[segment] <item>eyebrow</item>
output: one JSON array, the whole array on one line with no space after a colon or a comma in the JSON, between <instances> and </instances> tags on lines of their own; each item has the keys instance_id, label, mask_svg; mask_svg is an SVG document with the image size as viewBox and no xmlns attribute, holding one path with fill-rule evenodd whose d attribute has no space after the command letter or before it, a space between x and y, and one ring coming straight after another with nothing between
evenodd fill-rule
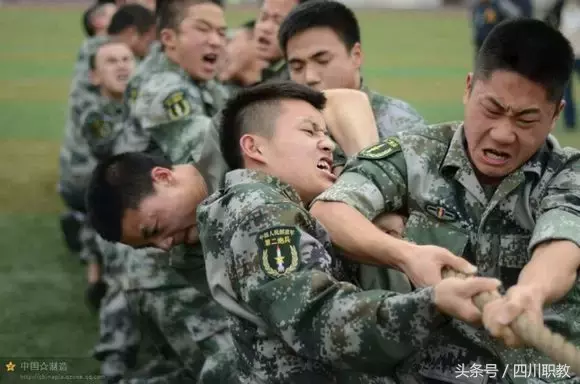
<instances>
[{"instance_id":1,"label":"eyebrow","mask_svg":"<svg viewBox=\"0 0 580 384\"><path fill-rule=\"evenodd\" d=\"M302 119L301 124L307 123L312 124L313 127L316 132L321 132L328 135L329 134L328 130L324 127L324 128L311 118L310 117L306 117Z\"/></svg>"},{"instance_id":2,"label":"eyebrow","mask_svg":"<svg viewBox=\"0 0 580 384\"><path fill-rule=\"evenodd\" d=\"M215 28L221 31L225 31L227 27L225 26L217 26L208 21L204 19L197 19L196 18L195 23L200 23L210 28Z\"/></svg>"},{"instance_id":3,"label":"eyebrow","mask_svg":"<svg viewBox=\"0 0 580 384\"><path fill-rule=\"evenodd\" d=\"M493 104L498 108L503 110L507 110L511 109L512 110L514 115L518 116L530 114L539 113L541 112L539 108L535 107L525 108L521 110L516 110L510 107L505 106L497 100L492 97L486 97L486 101L487 100Z\"/></svg>"},{"instance_id":4,"label":"eyebrow","mask_svg":"<svg viewBox=\"0 0 580 384\"><path fill-rule=\"evenodd\" d=\"M325 50L321 50L323 51L318 51L315 53L309 56L310 59L317 59L324 55L329 54L329 51ZM303 62L304 61L303 59L295 58L291 58L288 60L290 64L291 63Z\"/></svg>"}]
</instances>

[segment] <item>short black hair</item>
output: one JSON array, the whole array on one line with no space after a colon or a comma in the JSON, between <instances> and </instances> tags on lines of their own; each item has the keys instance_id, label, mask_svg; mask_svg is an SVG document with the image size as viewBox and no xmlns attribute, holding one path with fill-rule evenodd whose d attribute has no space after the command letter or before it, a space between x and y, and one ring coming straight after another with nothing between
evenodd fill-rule
<instances>
[{"instance_id":1,"label":"short black hair","mask_svg":"<svg viewBox=\"0 0 580 384\"><path fill-rule=\"evenodd\" d=\"M274 125L279 114L279 102L286 99L303 100L319 110L323 109L326 103L326 98L323 93L306 86L290 81L272 81L241 89L232 98L228 100L221 114L220 131L220 147L225 160L230 170L238 169L244 167L240 144L240 140L243 135L249 133L256 133L268 137L272 134Z\"/></svg>"},{"instance_id":2,"label":"short black hair","mask_svg":"<svg viewBox=\"0 0 580 384\"><path fill-rule=\"evenodd\" d=\"M118 35L126 29L132 27L134 27L141 36L150 30L155 26L155 16L153 12L147 8L139 4L128 4L119 8L113 16L107 30L108 35Z\"/></svg>"},{"instance_id":3,"label":"short black hair","mask_svg":"<svg viewBox=\"0 0 580 384\"><path fill-rule=\"evenodd\" d=\"M95 30L94 26L92 22L92 17L94 13L101 5L102 4L96 3L87 8L83 13L82 18L82 24L83 30L86 36L91 37L95 36Z\"/></svg>"},{"instance_id":4,"label":"short black hair","mask_svg":"<svg viewBox=\"0 0 580 384\"><path fill-rule=\"evenodd\" d=\"M157 156L140 152L126 152L108 158L99 163L93 171L86 193L86 203L88 220L97 233L104 239L111 242L119 242L122 236L122 222L123 216L127 209L137 209L143 200L154 193L154 187L151 172L153 168L158 167L172 168L172 163L163 156Z\"/></svg>"},{"instance_id":5,"label":"short black hair","mask_svg":"<svg viewBox=\"0 0 580 384\"><path fill-rule=\"evenodd\" d=\"M543 87L546 91L547 100L559 103L573 71L574 54L569 42L560 32L544 22L538 20L526 18L520 18L503 21L493 28L484 41L477 55L474 72L475 79L489 79L494 71L504 70L514 72Z\"/></svg>"},{"instance_id":6,"label":"short black hair","mask_svg":"<svg viewBox=\"0 0 580 384\"><path fill-rule=\"evenodd\" d=\"M324 0L311 0L303 3L294 8L283 21L280 27L278 35L279 44L286 57L286 49L288 41L296 35L312 28L321 27L330 28L346 46L347 50L351 50L354 45L361 42L360 29L357 19L353 11L345 5L336 1Z\"/></svg>"},{"instance_id":7,"label":"short black hair","mask_svg":"<svg viewBox=\"0 0 580 384\"><path fill-rule=\"evenodd\" d=\"M218 0L157 0L156 14L158 33L167 28L170 29L177 30L180 24L186 16L185 12L186 12L188 8L194 5L206 3L212 3L217 5L223 7L222 1Z\"/></svg>"}]
</instances>

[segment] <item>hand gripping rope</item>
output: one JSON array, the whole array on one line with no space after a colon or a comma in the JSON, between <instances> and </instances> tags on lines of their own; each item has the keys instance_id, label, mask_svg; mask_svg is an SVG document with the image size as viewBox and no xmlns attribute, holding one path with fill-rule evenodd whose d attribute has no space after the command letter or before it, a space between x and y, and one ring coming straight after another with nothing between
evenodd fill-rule
<instances>
[{"instance_id":1,"label":"hand gripping rope","mask_svg":"<svg viewBox=\"0 0 580 384\"><path fill-rule=\"evenodd\" d=\"M553 332L543 324L537 324L530 322L528 317L525 313L521 313L510 325L511 330L528 345L535 348L556 362L562 364L569 366L571 371L576 373L580 373L580 349L564 339L561 335ZM496 290L478 294L473 300L478 309L482 310L487 303L501 296L499 292ZM443 278L454 277L466 279L468 275L446 268L443 272Z\"/></svg>"}]
</instances>

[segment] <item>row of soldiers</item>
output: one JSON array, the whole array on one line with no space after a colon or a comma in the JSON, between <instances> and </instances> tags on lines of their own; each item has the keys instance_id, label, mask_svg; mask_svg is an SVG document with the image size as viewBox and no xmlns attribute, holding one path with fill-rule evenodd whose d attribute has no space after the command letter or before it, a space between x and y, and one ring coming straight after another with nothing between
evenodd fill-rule
<instances>
[{"instance_id":1,"label":"row of soldiers","mask_svg":"<svg viewBox=\"0 0 580 384\"><path fill-rule=\"evenodd\" d=\"M570 46L560 34L540 21L518 20L497 27L482 46L474 74L467 79L465 122L429 126L409 104L374 92L364 86L360 71L363 59L359 27L353 12L341 3L324 0L264 0L257 20L232 34L229 43L221 4L207 0L158 0L154 17L126 17L125 27L113 28L123 12L144 7L124 4L112 17L106 37L89 39L81 51L71 94L71 114L61 157L61 194L73 213L63 218L63 229L79 217L91 287L99 287L100 341L95 353L107 382L294 383L469 382L457 375L457 365L494 365L500 371L515 363L538 363L550 361L532 349L512 350L489 334L512 346L522 343L507 325L524 310L536 321L542 321L542 308L553 303L546 318L569 339L577 343L575 272L580 264L577 193L577 152L563 149L550 134L561 109L561 95L571 72ZM475 294L496 289L501 282L508 293L480 310L471 302ZM488 277L441 279L443 266ZM487 375L467 380L515 383L514 375ZM134 49L153 27L157 31L144 56ZM545 377L525 378L529 382L552 381Z\"/></svg>"}]
</instances>

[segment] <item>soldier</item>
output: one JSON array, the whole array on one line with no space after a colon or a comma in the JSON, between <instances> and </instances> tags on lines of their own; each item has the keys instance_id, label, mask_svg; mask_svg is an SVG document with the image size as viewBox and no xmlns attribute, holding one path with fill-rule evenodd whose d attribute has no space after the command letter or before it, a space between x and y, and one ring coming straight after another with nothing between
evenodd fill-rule
<instances>
[{"instance_id":1,"label":"soldier","mask_svg":"<svg viewBox=\"0 0 580 384\"><path fill-rule=\"evenodd\" d=\"M95 250L87 255L88 286L87 295L90 303L99 310L100 335L99 342L95 348L94 355L101 362L101 372L107 382L116 382L131 369L135 368L137 352L140 338L134 319L130 316L125 298L120 288L120 280L124 271L124 255L112 246L105 245L90 228L84 228L85 237L91 236L90 247ZM109 41L102 44L89 59L90 77L92 84L99 90L99 94L83 93L85 97L75 99L75 126L80 127L80 135L87 144L91 155L98 160L110 156L113 143L122 130L124 114L122 100L125 89L131 74L135 68L135 58L129 47L119 42Z\"/></svg>"},{"instance_id":2,"label":"soldier","mask_svg":"<svg viewBox=\"0 0 580 384\"><path fill-rule=\"evenodd\" d=\"M107 3L102 4L98 3L90 6L83 14L83 28L86 36L90 38L96 36L106 36L107 32L107 28L113 15L116 12L117 8L115 4Z\"/></svg>"},{"instance_id":3,"label":"soldier","mask_svg":"<svg viewBox=\"0 0 580 384\"><path fill-rule=\"evenodd\" d=\"M150 39L147 31L151 31L155 24L154 14L142 7L134 5L127 8L123 7L113 16L110 37L100 36L88 39L82 47L78 57L69 95L69 104L70 108L65 130L65 139L59 155L60 169L59 191L70 211L61 217L61 227L69 248L74 251L80 251L85 243L81 260L85 261L95 249L85 249L92 235L85 231L80 235L84 238L79 243L79 230L83 226L84 204L84 191L91 171L96 164L96 160L89 149L86 141L83 137L74 111L78 106L80 100L91 100L95 97L99 97L98 87L91 81L90 72L90 60L100 45L112 38L115 39L130 35L133 30L137 31L138 37L131 40L131 47L135 49L134 55L138 57L146 52Z\"/></svg>"},{"instance_id":4,"label":"soldier","mask_svg":"<svg viewBox=\"0 0 580 384\"><path fill-rule=\"evenodd\" d=\"M111 20L107 32L110 37L126 44L140 61L146 57L152 44L156 40L155 16L153 12L141 5L137 4L130 4L120 7Z\"/></svg>"},{"instance_id":5,"label":"soldier","mask_svg":"<svg viewBox=\"0 0 580 384\"><path fill-rule=\"evenodd\" d=\"M336 1L314 0L299 5L285 18L280 27L279 36L280 46L288 65L291 80L318 90L341 88L362 90L368 95L377 122L380 139L400 131L425 122L416 110L404 101L384 96L370 90L363 82L360 69L363 64L363 56L359 26L355 15L348 7Z\"/></svg>"},{"instance_id":6,"label":"soldier","mask_svg":"<svg viewBox=\"0 0 580 384\"><path fill-rule=\"evenodd\" d=\"M326 125L321 111L326 100L323 94L302 85L286 82L264 84L240 91L228 104L223 113L221 150L231 171L226 174L224 186L199 206L197 222L207 264L223 265L220 299L232 314L232 328L239 356L239 379L241 383L273 382L391 382L387 377L395 365L410 351L420 346L434 329L446 321L443 312L474 322L479 315L470 300L471 294L497 286L493 279L479 279L467 281L450 280L405 296L396 296L386 291L362 292L353 282L352 277L340 258L333 258L329 239L324 229L304 208L313 198L333 183L335 176L331 171L333 145L327 136Z\"/></svg>"},{"instance_id":7,"label":"soldier","mask_svg":"<svg viewBox=\"0 0 580 384\"><path fill-rule=\"evenodd\" d=\"M260 79L262 71L268 64L266 61L258 57L257 52L254 48L254 32L255 20L252 20L243 24L240 28L232 33L232 37L230 38L226 47L226 52L222 61L218 75L218 79L230 88L230 92L239 90L243 87L254 83Z\"/></svg>"},{"instance_id":8,"label":"soldier","mask_svg":"<svg viewBox=\"0 0 580 384\"><path fill-rule=\"evenodd\" d=\"M180 136L179 131L187 136L196 131L200 136L210 127L211 117L217 113L228 96L227 90L212 79L216 76L219 57L225 45L226 26L222 8L217 2L208 0L174 0L160 4L158 8L158 32L163 48L156 51L141 65L129 85L126 96L130 119L133 125L163 153L172 153L179 157L171 159L176 162L183 162L190 154L189 147L176 144L185 143ZM180 155L175 152L178 147L184 150Z\"/></svg>"},{"instance_id":9,"label":"soldier","mask_svg":"<svg viewBox=\"0 0 580 384\"><path fill-rule=\"evenodd\" d=\"M580 186L580 152L561 147L549 136L563 107L562 96L572 69L573 57L570 45L560 33L542 22L529 18L500 23L489 35L478 54L474 73L468 75L464 97L465 118L463 123L448 123L400 133L362 151L345 169L335 184L317 198L310 210L327 229L336 244L350 253L361 255L390 255L393 264L405 272L417 286L437 284L441 277L438 251L443 247L475 264L480 274L499 278L508 290L505 298L489 304L484 319L486 327L495 335L502 335L507 345L515 344L514 335L505 327L525 309L535 322L546 321L574 343L579 344L578 321L574 308L579 287L575 282L580 259L580 208L576 197ZM426 347L398 368L398 378L406 384L434 379L455 382L457 366L495 366L503 373L514 364L551 363L532 349L510 350L491 340L485 331L453 321L432 338ZM403 209L409 215L405 236L415 244L394 239L376 230L370 221L379 214ZM504 382L484 371L484 380ZM417 246L436 245L417 253ZM513 380L514 372L510 371L504 380Z\"/></svg>"},{"instance_id":10,"label":"soldier","mask_svg":"<svg viewBox=\"0 0 580 384\"><path fill-rule=\"evenodd\" d=\"M293 9L280 26L279 36L280 46L289 67L290 78L296 82L320 90L343 88L344 89L359 89L367 94L376 120L379 138L385 138L398 132L424 123L423 119L416 110L404 101L381 95L364 85L360 69L363 63L363 55L359 27L355 14L346 6L336 1L314 0L302 4ZM409 292L410 286L406 277L397 271L364 265L360 269L361 275L361 284L364 288L377 287L375 283L366 283L370 279L374 281L383 280L379 287L400 292ZM404 227L403 217L383 217L377 220L385 230ZM339 174L347 159L341 148L337 144L334 155L335 173Z\"/></svg>"},{"instance_id":11,"label":"soldier","mask_svg":"<svg viewBox=\"0 0 580 384\"><path fill-rule=\"evenodd\" d=\"M216 113L227 96L223 88L213 80L225 38L225 23L221 7L213 1L193 0L177 0L158 4L158 26L162 49L155 48L139 68L126 93L125 103L129 109L129 128L125 133L140 135L141 143L131 146L124 142L115 149L116 154L126 149L153 152L173 162L198 162L203 151L202 139L208 133L212 114ZM208 380L209 369L215 367L213 359L220 351L231 347L231 337L228 330L225 311L209 296L201 247L175 247L169 252L147 249L129 253L124 286L132 311L147 319L142 333L158 335L160 350L170 350L172 356L165 355L166 359L176 361L181 369L180 380ZM118 231L120 220L115 220L124 210L117 210L120 198L115 196L116 183L129 179L119 169L112 174L122 176L108 180L100 186L110 169L117 168L115 156L96 169L88 194L89 216L98 233L107 241L124 243L136 247L147 245L130 241ZM140 237L146 235L142 220L151 220L150 211L147 216L130 215L129 221ZM170 251L172 243L156 244L159 249ZM211 174L212 162L202 172ZM160 214L154 206L154 213ZM218 172L220 178L224 172Z\"/></svg>"}]
</instances>

